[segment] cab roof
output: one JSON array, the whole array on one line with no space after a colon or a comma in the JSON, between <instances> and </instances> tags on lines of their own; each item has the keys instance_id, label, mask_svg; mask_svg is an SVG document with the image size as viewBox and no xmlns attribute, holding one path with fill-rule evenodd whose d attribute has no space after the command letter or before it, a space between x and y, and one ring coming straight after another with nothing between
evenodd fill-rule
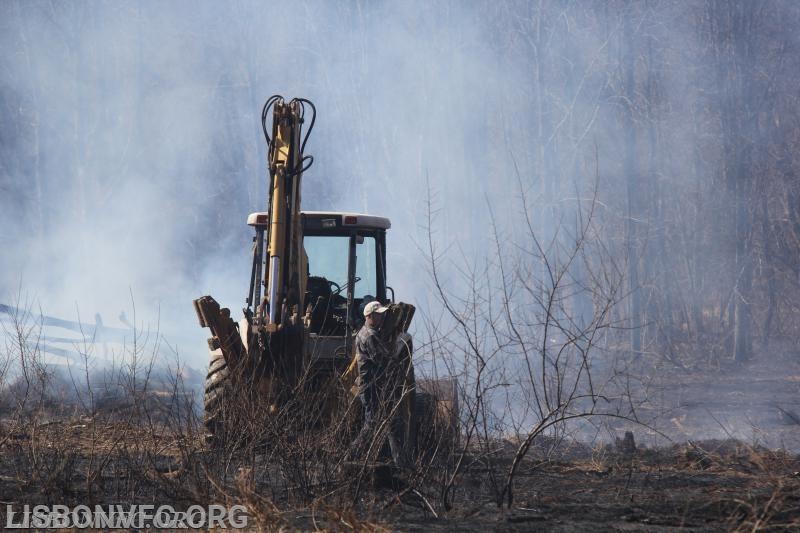
<instances>
[{"instance_id":1,"label":"cab roof","mask_svg":"<svg viewBox=\"0 0 800 533\"><path fill-rule=\"evenodd\" d=\"M322 227L350 227L388 230L391 226L391 221L387 218L362 213L344 212L322 211L300 211L305 223L311 222ZM256 212L249 215L247 219L247 224L253 226L265 225L268 224L268 212Z\"/></svg>"}]
</instances>

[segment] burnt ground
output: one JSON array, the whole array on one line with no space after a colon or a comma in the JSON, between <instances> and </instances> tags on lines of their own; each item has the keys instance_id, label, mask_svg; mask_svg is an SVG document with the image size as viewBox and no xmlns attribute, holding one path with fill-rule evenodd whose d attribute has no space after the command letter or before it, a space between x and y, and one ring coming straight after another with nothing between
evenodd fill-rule
<instances>
[{"instance_id":1,"label":"burnt ground","mask_svg":"<svg viewBox=\"0 0 800 533\"><path fill-rule=\"evenodd\" d=\"M658 380L641 375L639 392L645 400L637 406L636 415L643 425L616 419L584 428L574 436L594 445L576 444L563 449L549 461L531 461L515 481L515 500L510 509L499 510L485 476L462 479L461 495L464 501L477 502L442 519L419 520L399 506L388 523L404 530L456 529L526 531L800 531L800 354L789 350L740 365L731 364L689 370L666 366L653 371ZM622 438L627 430L635 436L636 451L624 450ZM514 446L508 445L506 452L510 456Z\"/></svg>"},{"instance_id":2,"label":"burnt ground","mask_svg":"<svg viewBox=\"0 0 800 533\"><path fill-rule=\"evenodd\" d=\"M541 464L522 473L517 479L514 505L501 511L491 502L492 496L479 486L464 488L464 499L486 503L469 505L444 519L435 519L431 516L421 520L406 509L397 506L389 523L402 530L448 530L452 529L526 531L719 531L800 528L800 458L782 453L756 450L735 441L707 441L691 445L678 445L657 450L638 450L629 457L604 449L585 459Z\"/></svg>"},{"instance_id":3,"label":"burnt ground","mask_svg":"<svg viewBox=\"0 0 800 533\"><path fill-rule=\"evenodd\" d=\"M304 502L293 494L292 475L275 466L267 456L254 457L249 468L235 468L226 480L218 474L221 460L230 461L232 456L220 457L205 450L200 438L151 421L151 425L133 425L119 413L108 417L39 420L34 429L0 420L0 502L7 504L65 503L69 504L170 503L179 508L198 503L247 503L257 516L262 529L443 531L460 530L523 531L800 531L800 418L800 359L789 354L742 365L691 371L659 369L660 380L648 382L648 399L639 408L640 419L655 428L615 421L601 430L611 437L604 443L598 438L585 444L565 440L555 454L546 454L546 442L533 450L516 477L512 506L498 507L494 478L500 485L516 446L511 442L500 443L490 465L479 455L470 458L452 493L453 509L444 510L436 480L419 485L418 490L362 490L357 497L335 471L316 494L340 492L337 497ZM243 487L239 475L262 471L251 488ZM614 441L627 431L634 433L636 449Z\"/></svg>"},{"instance_id":4,"label":"burnt ground","mask_svg":"<svg viewBox=\"0 0 800 533\"><path fill-rule=\"evenodd\" d=\"M761 449L730 440L697 442L657 449L640 449L628 454L613 446L595 447L573 446L568 460L528 461L518 475L512 508L498 508L486 470L474 464L458 481L454 496L455 507L448 513L441 508L435 483L420 487L418 495L408 491L397 498L397 490L363 491L355 508L345 512L327 503L313 506L290 503L265 488L251 493L234 493L228 504L244 502L257 512L262 529L432 531L473 530L508 531L709 531L800 530L800 456ZM172 503L177 509L201 502L220 502L220 495L203 495L203 484L196 479L205 473L182 471L177 451L164 448L171 440L165 437L162 445L112 460L101 477L89 483L85 474L92 471L87 453L67 458L72 472L64 476L64 463L49 467L50 477L25 479L9 463L11 456L7 442L2 457L4 475L0 476L0 500L8 504L39 503L68 500L72 502L117 503L130 500L140 503ZM154 437L127 429L122 433L111 431L114 438L126 436L142 443ZM60 430L61 443L78 437L84 427ZM510 453L495 462L499 475L510 458ZM105 458L104 450L95 448L94 461ZM419 494L431 504L433 512L426 507ZM93 495L85 489L93 483Z\"/></svg>"}]
</instances>

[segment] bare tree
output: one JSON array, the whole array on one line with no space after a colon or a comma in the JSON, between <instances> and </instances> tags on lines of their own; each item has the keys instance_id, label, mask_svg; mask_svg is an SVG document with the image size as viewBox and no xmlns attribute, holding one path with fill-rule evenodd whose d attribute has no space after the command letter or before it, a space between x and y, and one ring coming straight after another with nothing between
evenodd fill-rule
<instances>
[{"instance_id":1,"label":"bare tree","mask_svg":"<svg viewBox=\"0 0 800 533\"><path fill-rule=\"evenodd\" d=\"M533 205L520 186L520 209L526 222L521 233L503 232L492 214L492 250L485 250L486 255L471 263L451 249L438 250L434 230L436 212L429 196L427 253L432 286L448 320L439 324L439 346L446 352L438 355L458 362L453 368L460 383L463 439L451 474L443 489L444 506L448 508L450 490L468 455L476 455L486 468L489 484L494 488L497 505L513 503L514 478L537 437L548 435L561 439L571 422L594 416L633 416L633 412L622 412L615 400L627 391L613 382L609 361L598 358L618 325L615 310L624 295L624 273L601 241L596 224L597 197L577 198L579 218L577 231L570 233L567 225L559 225L549 241L542 240L534 224ZM501 441L511 438L517 448L503 477L495 477L494 459ZM586 293L594 304L591 315L578 320L573 309L576 293ZM574 276L574 263L581 263L583 268L580 278ZM613 358L617 352L608 349L605 355ZM539 265L544 265L544 275L540 277Z\"/></svg>"}]
</instances>

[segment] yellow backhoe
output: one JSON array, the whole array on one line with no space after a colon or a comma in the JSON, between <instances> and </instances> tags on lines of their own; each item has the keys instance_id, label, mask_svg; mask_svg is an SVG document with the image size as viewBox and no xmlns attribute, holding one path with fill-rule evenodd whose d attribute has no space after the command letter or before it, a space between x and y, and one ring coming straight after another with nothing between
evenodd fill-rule
<instances>
[{"instance_id":1,"label":"yellow backhoe","mask_svg":"<svg viewBox=\"0 0 800 533\"><path fill-rule=\"evenodd\" d=\"M193 301L201 327L209 327L210 364L205 386L204 419L210 439L235 430L235 411L253 406L235 406L243 390L251 391L258 409L277 410L305 391L315 391L320 404L314 410L323 424L338 412L335 407L350 391L355 335L363 323L363 306L373 299L390 306L380 334L405 370L403 403L397 407L404 417L404 446L411 450L416 446L417 424L431 416L417 416L419 412L447 405L446 425L456 426L457 406L453 382L419 384L415 381L412 361L413 345L408 329L416 309L411 304L395 303L393 291L386 283L386 233L391 224L387 218L357 213L301 211L301 178L314 159L303 153L317 113L311 101L298 97L288 102L276 95L267 100L262 111L262 126L266 141L270 185L267 211L249 214L247 222L255 231L252 250L252 267L244 316L238 323L209 295ZM307 111L312 113L306 134L302 133ZM271 130L267 121L272 110Z\"/></svg>"}]
</instances>

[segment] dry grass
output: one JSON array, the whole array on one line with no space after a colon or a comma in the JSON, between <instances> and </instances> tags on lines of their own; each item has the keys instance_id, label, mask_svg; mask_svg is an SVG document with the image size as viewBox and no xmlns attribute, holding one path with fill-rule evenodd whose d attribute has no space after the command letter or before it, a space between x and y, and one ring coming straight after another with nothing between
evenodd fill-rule
<instances>
[{"instance_id":1,"label":"dry grass","mask_svg":"<svg viewBox=\"0 0 800 533\"><path fill-rule=\"evenodd\" d=\"M351 465L344 460L357 425L349 404L334 425L305 424L302 397L273 412L254 405L242 405L237 417L250 434L209 446L194 395L183 384L179 375L156 375L153 355L145 358L141 345L133 352L139 363L105 374L113 379L99 384L76 371L69 376L56 376L41 360L41 355L24 344L8 353L9 365L25 363L13 380L5 373L0 402L0 500L14 506L43 504L90 505L170 504L177 509L210 504L245 505L253 530L336 530L359 531L507 528L582 531L676 527L691 530L792 530L800 525L800 460L797 456L747 445L735 440L691 442L666 448L629 450L613 445L585 446L566 439L536 438L518 467L514 505L504 510L497 507L497 490L520 445L519 438L467 443L460 449L449 448L433 434L421 437L438 452L419 454L413 468L401 473L367 464ZM453 457L460 457L462 466L453 477Z\"/></svg>"},{"instance_id":2,"label":"dry grass","mask_svg":"<svg viewBox=\"0 0 800 533\"><path fill-rule=\"evenodd\" d=\"M169 502L177 508L214 503L245 505L252 518L251 525L259 531L296 529L372 531L465 527L523 526L534 524L545 529L563 524L590 531L584 517L591 513L593 525L613 528L620 524L646 527L662 526L743 531L788 530L800 526L800 457L748 446L738 441L706 441L655 449L640 449L625 455L612 445L595 448L573 446L568 456L536 451L520 469L515 507L502 512L494 505L487 463L478 455L468 456L468 465L458 478L454 509L445 513L436 497L436 477L417 470L412 487L401 485L379 488L363 482L358 496L354 498L354 481L343 471L331 471L327 480L317 472L317 485L304 485L297 479L298 465L292 453L280 453L263 447L232 450L209 449L201 432L190 434L165 423L146 423L147 416L120 420L114 411L34 423L35 415L24 424L4 424L4 436L0 454L0 499L13 505L61 502L68 505ZM513 455L513 446L498 446L498 456L491 464L500 471ZM307 478L323 466L304 457Z\"/></svg>"}]
</instances>

